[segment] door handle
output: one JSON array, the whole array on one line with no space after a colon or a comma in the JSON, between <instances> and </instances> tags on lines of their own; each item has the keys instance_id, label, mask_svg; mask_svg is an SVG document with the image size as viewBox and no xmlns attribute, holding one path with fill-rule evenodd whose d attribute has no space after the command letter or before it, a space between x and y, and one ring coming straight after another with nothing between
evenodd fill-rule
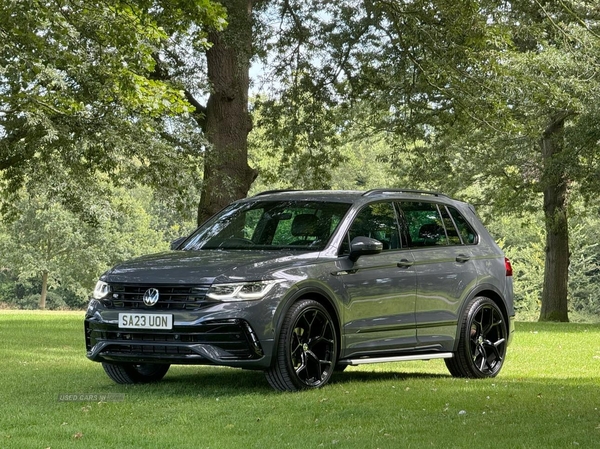
<instances>
[{"instance_id":1,"label":"door handle","mask_svg":"<svg viewBox=\"0 0 600 449\"><path fill-rule=\"evenodd\" d=\"M415 263L406 259L402 259L397 263L397 267L402 268L408 268L412 266Z\"/></svg>"},{"instance_id":2,"label":"door handle","mask_svg":"<svg viewBox=\"0 0 600 449\"><path fill-rule=\"evenodd\" d=\"M455 260L460 263L464 263L470 260L470 257L464 254L458 254Z\"/></svg>"}]
</instances>

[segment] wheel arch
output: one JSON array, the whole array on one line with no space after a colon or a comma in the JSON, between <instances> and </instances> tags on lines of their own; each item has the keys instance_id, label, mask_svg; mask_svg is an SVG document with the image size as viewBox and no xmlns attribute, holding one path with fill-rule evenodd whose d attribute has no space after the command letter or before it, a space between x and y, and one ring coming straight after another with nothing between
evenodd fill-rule
<instances>
[{"instance_id":1,"label":"wheel arch","mask_svg":"<svg viewBox=\"0 0 600 449\"><path fill-rule=\"evenodd\" d=\"M461 324L462 318L467 308L474 298L479 297L486 297L493 301L501 311L508 330L509 328L510 317L508 315L508 308L500 292L492 285L480 285L478 288L471 292L467 298L463 303L458 314L458 323L454 342L453 351L457 351L459 342L461 329Z\"/></svg>"},{"instance_id":2,"label":"wheel arch","mask_svg":"<svg viewBox=\"0 0 600 449\"><path fill-rule=\"evenodd\" d=\"M304 299L311 299L321 304L327 311L330 315L334 323L335 330L338 337L336 351L337 349L338 358L341 350L341 315L330 295L321 289L314 287L301 288L297 291L285 301L279 313L275 328L274 343L273 345L274 355L278 348L283 322L288 311L294 303ZM274 363L275 355L271 359L271 364Z\"/></svg>"}]
</instances>

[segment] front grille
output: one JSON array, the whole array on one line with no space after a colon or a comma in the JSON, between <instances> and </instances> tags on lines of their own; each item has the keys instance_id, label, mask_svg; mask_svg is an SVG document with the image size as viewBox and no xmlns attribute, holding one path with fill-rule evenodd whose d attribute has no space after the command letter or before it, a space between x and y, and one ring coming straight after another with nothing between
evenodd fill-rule
<instances>
[{"instance_id":1,"label":"front grille","mask_svg":"<svg viewBox=\"0 0 600 449\"><path fill-rule=\"evenodd\" d=\"M188 346L199 344L209 345L226 352L222 358L234 360L253 359L262 356L260 345L248 323L242 320L232 319L233 320L215 321L200 325L180 327L175 331L158 331L123 329L116 329L112 326L104 325L86 324L87 349L89 350L100 341L109 343L99 355L109 354L151 355L155 356L162 355L196 355Z\"/></svg>"},{"instance_id":2,"label":"front grille","mask_svg":"<svg viewBox=\"0 0 600 449\"><path fill-rule=\"evenodd\" d=\"M111 302L113 307L121 309L186 310L194 310L208 304L206 297L210 285L206 284L192 285L161 285L111 284ZM156 288L159 292L159 298L157 303L153 306L146 306L143 301L144 293L150 288Z\"/></svg>"}]
</instances>

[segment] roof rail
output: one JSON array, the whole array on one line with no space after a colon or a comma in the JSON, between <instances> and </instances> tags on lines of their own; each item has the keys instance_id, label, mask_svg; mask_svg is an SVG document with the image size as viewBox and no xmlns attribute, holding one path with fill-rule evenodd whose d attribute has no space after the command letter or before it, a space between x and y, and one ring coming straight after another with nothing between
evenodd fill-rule
<instances>
[{"instance_id":1,"label":"roof rail","mask_svg":"<svg viewBox=\"0 0 600 449\"><path fill-rule=\"evenodd\" d=\"M372 189L364 192L362 196L369 196L373 194L382 193L409 193L425 195L430 195L438 197L449 197L444 194L439 192L422 190L410 189L397 189L391 188L389 189Z\"/></svg>"},{"instance_id":2,"label":"roof rail","mask_svg":"<svg viewBox=\"0 0 600 449\"><path fill-rule=\"evenodd\" d=\"M290 192L299 191L296 189L276 189L274 190L269 190L261 192L258 193L253 196L255 197L270 194L277 193Z\"/></svg>"}]
</instances>

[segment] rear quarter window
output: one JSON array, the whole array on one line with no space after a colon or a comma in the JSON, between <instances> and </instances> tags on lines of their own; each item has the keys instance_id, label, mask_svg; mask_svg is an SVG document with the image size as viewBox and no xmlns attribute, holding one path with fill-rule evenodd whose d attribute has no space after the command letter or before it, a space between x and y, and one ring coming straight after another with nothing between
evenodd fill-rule
<instances>
[{"instance_id":1,"label":"rear quarter window","mask_svg":"<svg viewBox=\"0 0 600 449\"><path fill-rule=\"evenodd\" d=\"M448 209L453 219L457 229L461 237L464 244L476 244L478 241L478 237L474 230L465 218L454 207L448 206Z\"/></svg>"}]
</instances>

